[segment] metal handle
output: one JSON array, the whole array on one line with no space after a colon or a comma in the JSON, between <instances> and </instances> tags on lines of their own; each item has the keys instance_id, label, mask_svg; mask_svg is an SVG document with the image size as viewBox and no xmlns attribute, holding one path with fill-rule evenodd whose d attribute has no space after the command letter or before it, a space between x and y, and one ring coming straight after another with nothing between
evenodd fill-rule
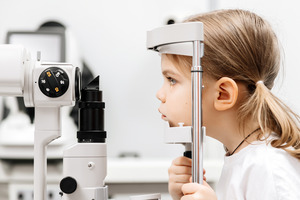
<instances>
[{"instance_id":1,"label":"metal handle","mask_svg":"<svg viewBox=\"0 0 300 200\"><path fill-rule=\"evenodd\" d=\"M193 148L192 157L192 178L193 182L203 184L203 142L202 119L202 75L203 71L201 65L201 58L203 54L203 43L200 41L193 41L193 66L191 70L192 80L192 137L192 150Z\"/></svg>"}]
</instances>

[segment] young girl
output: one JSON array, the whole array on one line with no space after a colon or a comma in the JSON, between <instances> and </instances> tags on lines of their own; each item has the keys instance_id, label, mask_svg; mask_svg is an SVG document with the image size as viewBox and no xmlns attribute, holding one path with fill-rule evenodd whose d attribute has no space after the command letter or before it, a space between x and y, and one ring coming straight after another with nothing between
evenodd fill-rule
<instances>
[{"instance_id":1,"label":"young girl","mask_svg":"<svg viewBox=\"0 0 300 200\"><path fill-rule=\"evenodd\" d=\"M247 11L239 10L220 10L192 17L188 21L200 21L204 23L204 35L205 51L202 60L204 89L202 99L203 123L207 131L207 135L216 139L223 143L227 151L221 176L215 193L211 187L204 181L203 185L191 183L191 162L189 158L181 157L174 160L169 170L169 192L174 200L205 199L223 199L232 200L239 199L256 200L260 199L267 200L284 199L293 200L300 199L300 149L299 116L294 113L270 92L280 67L280 52L276 36L267 22L255 14ZM162 54L162 73L164 77L163 87L157 92L157 97L161 102L159 109L163 119L169 122L170 126L178 126L179 121L191 126L191 76L190 71L192 64L192 58L187 56Z\"/></svg>"}]
</instances>

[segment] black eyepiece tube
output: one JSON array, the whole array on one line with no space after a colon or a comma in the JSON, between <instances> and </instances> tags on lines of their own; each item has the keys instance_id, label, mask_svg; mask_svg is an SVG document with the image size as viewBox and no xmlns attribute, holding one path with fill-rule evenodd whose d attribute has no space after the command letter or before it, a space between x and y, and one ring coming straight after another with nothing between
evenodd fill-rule
<instances>
[{"instance_id":1,"label":"black eyepiece tube","mask_svg":"<svg viewBox=\"0 0 300 200\"><path fill-rule=\"evenodd\" d=\"M99 76L98 76L81 90L81 100L78 102L79 108L78 114L79 118L79 130L77 133L77 138L79 143L105 143L106 135L106 131L104 131L104 112L105 104L102 100L102 91L99 90Z\"/></svg>"}]
</instances>

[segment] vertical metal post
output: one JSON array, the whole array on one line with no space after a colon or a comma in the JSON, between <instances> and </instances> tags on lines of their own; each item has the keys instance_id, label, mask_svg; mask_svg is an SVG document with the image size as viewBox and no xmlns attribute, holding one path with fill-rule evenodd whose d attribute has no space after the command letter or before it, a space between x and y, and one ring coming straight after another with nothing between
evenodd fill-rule
<instances>
[{"instance_id":1,"label":"vertical metal post","mask_svg":"<svg viewBox=\"0 0 300 200\"><path fill-rule=\"evenodd\" d=\"M192 137L193 141L192 142L193 149L192 154L192 178L194 182L202 184L203 182L203 142L202 119L202 75L203 71L201 65L201 59L203 52L203 43L200 41L193 41L193 65L191 69L192 83Z\"/></svg>"}]
</instances>

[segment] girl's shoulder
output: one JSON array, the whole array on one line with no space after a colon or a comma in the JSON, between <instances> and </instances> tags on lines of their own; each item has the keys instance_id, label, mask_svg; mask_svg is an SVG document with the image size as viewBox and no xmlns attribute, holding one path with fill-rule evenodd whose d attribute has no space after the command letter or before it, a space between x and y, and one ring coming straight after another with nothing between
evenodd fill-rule
<instances>
[{"instance_id":1,"label":"girl's shoulder","mask_svg":"<svg viewBox=\"0 0 300 200\"><path fill-rule=\"evenodd\" d=\"M249 150L248 156L251 157L252 155L256 157L259 157L265 161L263 162L269 162L267 163L272 164L275 166L285 165L287 166L294 165L299 166L300 164L300 160L292 156L286 151L285 150L280 148L276 148L271 145L272 140L277 139L273 136L261 141L257 141L250 144L249 145Z\"/></svg>"},{"instance_id":2,"label":"girl's shoulder","mask_svg":"<svg viewBox=\"0 0 300 200\"><path fill-rule=\"evenodd\" d=\"M245 158L245 162L249 162L250 159L252 164L248 169L252 176L256 176L259 172L262 183L267 183L270 185L267 187L274 187L274 191L276 191L277 195L283 199L300 199L299 187L300 183L300 160L292 156L286 151L283 149L273 147L270 143L271 142L267 140L263 141L249 145L249 151Z\"/></svg>"},{"instance_id":3,"label":"girl's shoulder","mask_svg":"<svg viewBox=\"0 0 300 200\"><path fill-rule=\"evenodd\" d=\"M254 142L248 145L246 152L245 150L244 158L244 162L246 163L250 161L254 161L252 166L250 167L262 167L267 170L271 170L274 173L278 172L278 170L282 173L282 169L291 170L294 172L299 176L300 176L300 160L292 156L286 151L284 149L278 148L273 147L271 144L272 139L266 139L268 140L258 141Z\"/></svg>"},{"instance_id":4,"label":"girl's shoulder","mask_svg":"<svg viewBox=\"0 0 300 200\"><path fill-rule=\"evenodd\" d=\"M248 199L262 199L266 200L273 199L300 199L299 184L300 186L300 161L289 154L284 150L272 147L268 140L253 142L236 154L228 157L225 157L223 171L218 186L218 188L227 188L224 191L221 189L221 193L225 193L229 197L236 195L242 200L245 196Z\"/></svg>"}]
</instances>

